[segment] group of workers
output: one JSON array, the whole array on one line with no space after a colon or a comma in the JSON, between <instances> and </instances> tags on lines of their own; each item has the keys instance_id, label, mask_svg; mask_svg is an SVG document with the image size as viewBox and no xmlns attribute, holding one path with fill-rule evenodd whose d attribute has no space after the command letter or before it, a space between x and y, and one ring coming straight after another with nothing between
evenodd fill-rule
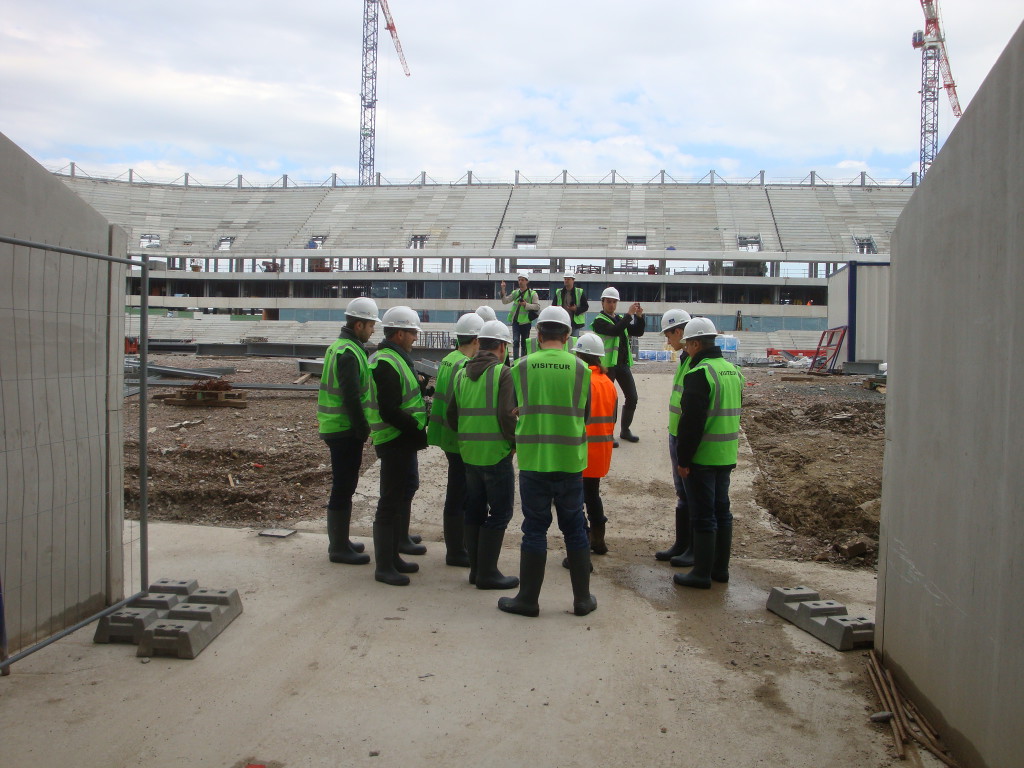
<instances>
[{"instance_id":1,"label":"group of workers","mask_svg":"<svg viewBox=\"0 0 1024 768\"><path fill-rule=\"evenodd\" d=\"M591 555L608 552L599 481L609 472L617 420L622 441L639 441L630 429L638 398L631 370L630 339L646 332L643 308L635 301L624 315L616 314L619 292L609 286L601 295L601 312L586 333L587 298L568 273L549 307L541 308L525 274L510 295L501 283L502 303L513 304L505 323L487 305L460 317L454 328L458 346L440 362L433 388L409 356L420 330L418 313L406 306L391 307L379 318L374 300L363 297L350 301L340 336L326 352L318 400L320 435L330 449L333 482L326 515L331 562L369 564L363 545L350 539L351 507L368 436L380 461L380 492L373 524L374 579L388 585L407 585L419 566L401 556L426 553L420 537L410 535L411 503L419 485L417 452L433 444L444 450L449 471L442 517L447 566L469 568L468 581L478 589L519 590L515 597L500 597L497 608L518 615L537 616L547 557L547 534L555 518L564 540L576 616L596 610L596 598L590 593ZM661 329L669 345L681 353L668 404L668 445L676 495L675 541L655 557L692 570L673 576L678 585L707 589L712 581L727 582L732 533L729 493L730 472L736 463L743 377L714 344L717 331L711 321L674 308L663 315ZM513 455L517 456L522 525L519 577L504 575L497 566L505 532L513 516L515 479ZM370 356L364 348L379 321L385 338ZM620 420L615 381L625 398Z\"/></svg>"}]
</instances>

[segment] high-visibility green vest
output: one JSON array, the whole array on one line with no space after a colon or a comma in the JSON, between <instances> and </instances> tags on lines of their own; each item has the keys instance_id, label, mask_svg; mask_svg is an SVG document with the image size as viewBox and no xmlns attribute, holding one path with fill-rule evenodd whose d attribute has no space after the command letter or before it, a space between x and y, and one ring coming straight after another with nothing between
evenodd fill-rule
<instances>
[{"instance_id":1,"label":"high-visibility green vest","mask_svg":"<svg viewBox=\"0 0 1024 768\"><path fill-rule=\"evenodd\" d=\"M701 442L692 460L694 464L709 466L733 465L737 463L742 395L745 380L738 368L723 358L704 358L690 372L703 371L710 386L709 409Z\"/></svg>"},{"instance_id":2,"label":"high-visibility green vest","mask_svg":"<svg viewBox=\"0 0 1024 768\"><path fill-rule=\"evenodd\" d=\"M536 292L534 289L528 289L524 291L517 289L511 293L513 308L509 312L507 316L507 322L510 324L524 324L532 322L529 318L528 314L529 310L520 306L516 303L520 298L528 303L537 303Z\"/></svg>"},{"instance_id":3,"label":"high-visibility green vest","mask_svg":"<svg viewBox=\"0 0 1024 768\"><path fill-rule=\"evenodd\" d=\"M450 353L441 361L435 383L435 390L431 406L427 430L428 444L438 446L448 453L459 453L459 446L456 433L446 424L446 413L453 394L453 383L455 374L468 362L469 358L457 349Z\"/></svg>"},{"instance_id":4,"label":"high-visibility green vest","mask_svg":"<svg viewBox=\"0 0 1024 768\"><path fill-rule=\"evenodd\" d=\"M317 415L320 434L330 434L348 431L353 427L352 415L346 410L339 381L337 360L339 355L351 352L357 360L359 376L359 392L362 405L364 409L369 398L369 381L370 377L366 353L360 344L348 338L339 338L326 350L318 395Z\"/></svg>"},{"instance_id":5,"label":"high-visibility green vest","mask_svg":"<svg viewBox=\"0 0 1024 768\"><path fill-rule=\"evenodd\" d=\"M463 366L455 376L453 394L458 410L458 437L459 451L464 462L476 466L493 466L510 454L514 446L502 437L498 416L499 378L503 367L501 362L489 366L484 374L474 381L470 377Z\"/></svg>"},{"instance_id":6,"label":"high-visibility green vest","mask_svg":"<svg viewBox=\"0 0 1024 768\"><path fill-rule=\"evenodd\" d=\"M570 317L574 326L581 326L585 324L585 312L578 312ZM571 303L579 307L581 303L584 293L583 289L579 287L573 287L573 293L575 300ZM562 289L556 289L553 304L555 306L566 306L561 303Z\"/></svg>"},{"instance_id":7,"label":"high-visibility green vest","mask_svg":"<svg viewBox=\"0 0 1024 768\"><path fill-rule=\"evenodd\" d=\"M527 341L527 350L526 354L531 354L540 350L540 342L538 338L530 337ZM566 341L562 347L563 350L567 352L571 352L571 345L574 341L573 337L570 336Z\"/></svg>"},{"instance_id":8,"label":"high-visibility green vest","mask_svg":"<svg viewBox=\"0 0 1024 768\"><path fill-rule=\"evenodd\" d=\"M634 363L631 352L627 327L620 333L614 337L598 334L604 343L605 353L601 360L601 365L607 368L615 366L618 364L620 346L624 346L626 351L627 366L632 367ZM604 316L614 322L622 317L618 315L608 315L602 311L598 317ZM593 331L593 322L590 327Z\"/></svg>"},{"instance_id":9,"label":"high-visibility green vest","mask_svg":"<svg viewBox=\"0 0 1024 768\"><path fill-rule=\"evenodd\" d=\"M377 399L377 389L372 376L372 371L382 364L390 364L399 375L402 388L400 408L411 415L418 423L421 428L425 426L427 419L425 405L418 381L414 373L402 357L391 348L378 349L369 359L370 379L370 393L366 408L367 418L371 429L372 441L375 446L383 444L395 439L401 434L399 429L382 420Z\"/></svg>"},{"instance_id":10,"label":"high-visibility green vest","mask_svg":"<svg viewBox=\"0 0 1024 768\"><path fill-rule=\"evenodd\" d=\"M587 365L573 355L558 349L542 349L535 353L517 360L513 368L513 376L519 408L519 418L516 430L516 445L520 470L542 472L582 472L587 463L587 443L585 413L590 387L591 372Z\"/></svg>"},{"instance_id":11,"label":"high-visibility green vest","mask_svg":"<svg viewBox=\"0 0 1024 768\"><path fill-rule=\"evenodd\" d=\"M669 400L669 409L668 430L670 435L678 437L678 427L682 411L681 409L682 393L684 386L684 379L691 369L691 358L681 350L679 352L684 358L677 367L673 380Z\"/></svg>"}]
</instances>

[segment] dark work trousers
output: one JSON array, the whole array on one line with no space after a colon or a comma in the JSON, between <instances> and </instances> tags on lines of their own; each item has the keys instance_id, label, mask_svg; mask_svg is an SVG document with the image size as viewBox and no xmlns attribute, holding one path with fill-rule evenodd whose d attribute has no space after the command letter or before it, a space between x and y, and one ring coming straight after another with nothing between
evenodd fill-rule
<instances>
[{"instance_id":1,"label":"dark work trousers","mask_svg":"<svg viewBox=\"0 0 1024 768\"><path fill-rule=\"evenodd\" d=\"M585 517L583 510L583 486L581 473L557 472L544 472L520 470L519 475L520 498L523 512L521 551L525 552L542 553L547 552L547 532L553 521L551 508L554 503L558 526L562 533L567 551L585 550L589 548Z\"/></svg>"},{"instance_id":2,"label":"dark work trousers","mask_svg":"<svg viewBox=\"0 0 1024 768\"><path fill-rule=\"evenodd\" d=\"M491 529L505 530L513 515L513 509L515 489L515 476L511 453L496 464L488 466L465 465L466 496L465 523Z\"/></svg>"},{"instance_id":3,"label":"dark work trousers","mask_svg":"<svg viewBox=\"0 0 1024 768\"><path fill-rule=\"evenodd\" d=\"M630 428L638 402L638 394L630 366L614 366L607 369L607 375L612 382L618 382L624 398L620 422L620 432Z\"/></svg>"},{"instance_id":4,"label":"dark work trousers","mask_svg":"<svg viewBox=\"0 0 1024 768\"><path fill-rule=\"evenodd\" d=\"M528 350L528 341L530 337L532 327L532 323L518 323L512 325L512 333L513 337L512 350L512 357L518 359L526 355Z\"/></svg>"},{"instance_id":5,"label":"dark work trousers","mask_svg":"<svg viewBox=\"0 0 1024 768\"><path fill-rule=\"evenodd\" d=\"M333 437L326 441L330 451L332 474L332 485L328 505L328 509L343 510L350 508L352 498L357 487L365 440L353 437Z\"/></svg>"},{"instance_id":6,"label":"dark work trousers","mask_svg":"<svg viewBox=\"0 0 1024 768\"><path fill-rule=\"evenodd\" d=\"M583 476L583 483L584 501L588 520L591 527L596 524L606 523L608 518L604 515L603 504L600 494L600 484L601 478Z\"/></svg>"},{"instance_id":7,"label":"dark work trousers","mask_svg":"<svg viewBox=\"0 0 1024 768\"><path fill-rule=\"evenodd\" d=\"M376 446L376 452L381 461L380 478L380 495L376 510L375 523L398 526L401 518L411 513L412 501L419 485L417 450L401 440L396 440Z\"/></svg>"},{"instance_id":8,"label":"dark work trousers","mask_svg":"<svg viewBox=\"0 0 1024 768\"><path fill-rule=\"evenodd\" d=\"M446 493L443 511L443 518L447 519L454 516L462 519L464 515L466 496L466 466L460 454L444 451L448 464L448 471Z\"/></svg>"},{"instance_id":9,"label":"dark work trousers","mask_svg":"<svg viewBox=\"0 0 1024 768\"><path fill-rule=\"evenodd\" d=\"M676 515L687 512L688 507L684 480L679 476L677 466L677 450L678 438L670 433L668 439L668 444L670 459L671 473L673 480L676 497Z\"/></svg>"},{"instance_id":10,"label":"dark work trousers","mask_svg":"<svg viewBox=\"0 0 1024 768\"><path fill-rule=\"evenodd\" d=\"M684 479L684 483L694 531L713 531L732 527L732 519L729 494L732 467L711 467L691 465L689 475Z\"/></svg>"}]
</instances>

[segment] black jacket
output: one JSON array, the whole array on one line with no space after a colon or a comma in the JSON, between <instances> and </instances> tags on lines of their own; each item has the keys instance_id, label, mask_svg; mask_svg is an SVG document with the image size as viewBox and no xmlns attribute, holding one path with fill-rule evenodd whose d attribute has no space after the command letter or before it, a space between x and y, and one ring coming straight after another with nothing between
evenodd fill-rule
<instances>
[{"instance_id":1,"label":"black jacket","mask_svg":"<svg viewBox=\"0 0 1024 768\"><path fill-rule=\"evenodd\" d=\"M555 291L552 301L552 306L557 306L568 307L572 302L573 296L566 297L566 290L564 286ZM586 314L589 310L589 303L584 289L580 288L581 292L580 300L575 313L571 313L571 319L574 314ZM572 325L574 329L583 327L583 323L577 324L573 321ZM576 288L575 286L572 293L575 293Z\"/></svg>"},{"instance_id":2,"label":"black jacket","mask_svg":"<svg viewBox=\"0 0 1024 768\"><path fill-rule=\"evenodd\" d=\"M377 401L381 419L388 424L400 430L401 434L387 445L393 448L405 447L415 450L421 450L427 447L426 429L420 427L416 419L401 409L402 395L402 386L398 372L389 364L380 364L372 371L373 378L377 391ZM398 354L415 374L414 363L408 354L400 347L388 341L383 341L377 349L389 349ZM420 382L421 390L425 389L424 382L417 377Z\"/></svg>"},{"instance_id":3,"label":"black jacket","mask_svg":"<svg viewBox=\"0 0 1024 768\"><path fill-rule=\"evenodd\" d=\"M691 364L691 372L684 377L681 404L682 411L678 431L676 461L678 466L689 468L702 440L710 406L710 386L703 371L692 370L704 359L722 357L722 350L716 346L702 351L693 358Z\"/></svg>"},{"instance_id":4,"label":"black jacket","mask_svg":"<svg viewBox=\"0 0 1024 768\"><path fill-rule=\"evenodd\" d=\"M638 337L644 335L646 328L645 317L640 315L616 315L610 316L603 311L594 320L593 329L596 334L610 338L621 336L623 332L627 331L629 337ZM629 354L628 344L621 344L618 351L618 359L612 362L612 367L629 367L628 359L623 356Z\"/></svg>"},{"instance_id":5,"label":"black jacket","mask_svg":"<svg viewBox=\"0 0 1024 768\"><path fill-rule=\"evenodd\" d=\"M356 439L364 442L369 435L370 429L362 405L359 388L359 363L354 353L347 351L335 356L337 376L343 404L350 417L352 425L349 430L324 436L325 441L329 443L333 438ZM339 338L347 339L364 349L362 344L349 327L342 327Z\"/></svg>"}]
</instances>

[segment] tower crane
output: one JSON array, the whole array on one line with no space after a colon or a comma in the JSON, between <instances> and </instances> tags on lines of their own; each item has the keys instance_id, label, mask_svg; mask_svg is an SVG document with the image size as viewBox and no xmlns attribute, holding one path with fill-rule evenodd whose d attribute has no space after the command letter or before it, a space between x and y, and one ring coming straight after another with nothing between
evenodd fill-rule
<instances>
[{"instance_id":1,"label":"tower crane","mask_svg":"<svg viewBox=\"0 0 1024 768\"><path fill-rule=\"evenodd\" d=\"M913 47L922 51L920 149L920 162L919 173L922 180L933 162L937 152L938 136L938 99L940 72L942 84L950 100L954 117L961 117L961 110L945 44L945 39L941 28L937 0L920 0L925 19L925 29L914 32L912 40Z\"/></svg>"},{"instance_id":2,"label":"tower crane","mask_svg":"<svg viewBox=\"0 0 1024 768\"><path fill-rule=\"evenodd\" d=\"M395 24L386 0L364 0L361 102L360 138L359 159L359 185L371 185L374 181L375 154L376 82L377 77L378 21L378 8L383 12L385 19L385 26L392 38L405 75L410 76L410 71L404 55Z\"/></svg>"}]
</instances>

